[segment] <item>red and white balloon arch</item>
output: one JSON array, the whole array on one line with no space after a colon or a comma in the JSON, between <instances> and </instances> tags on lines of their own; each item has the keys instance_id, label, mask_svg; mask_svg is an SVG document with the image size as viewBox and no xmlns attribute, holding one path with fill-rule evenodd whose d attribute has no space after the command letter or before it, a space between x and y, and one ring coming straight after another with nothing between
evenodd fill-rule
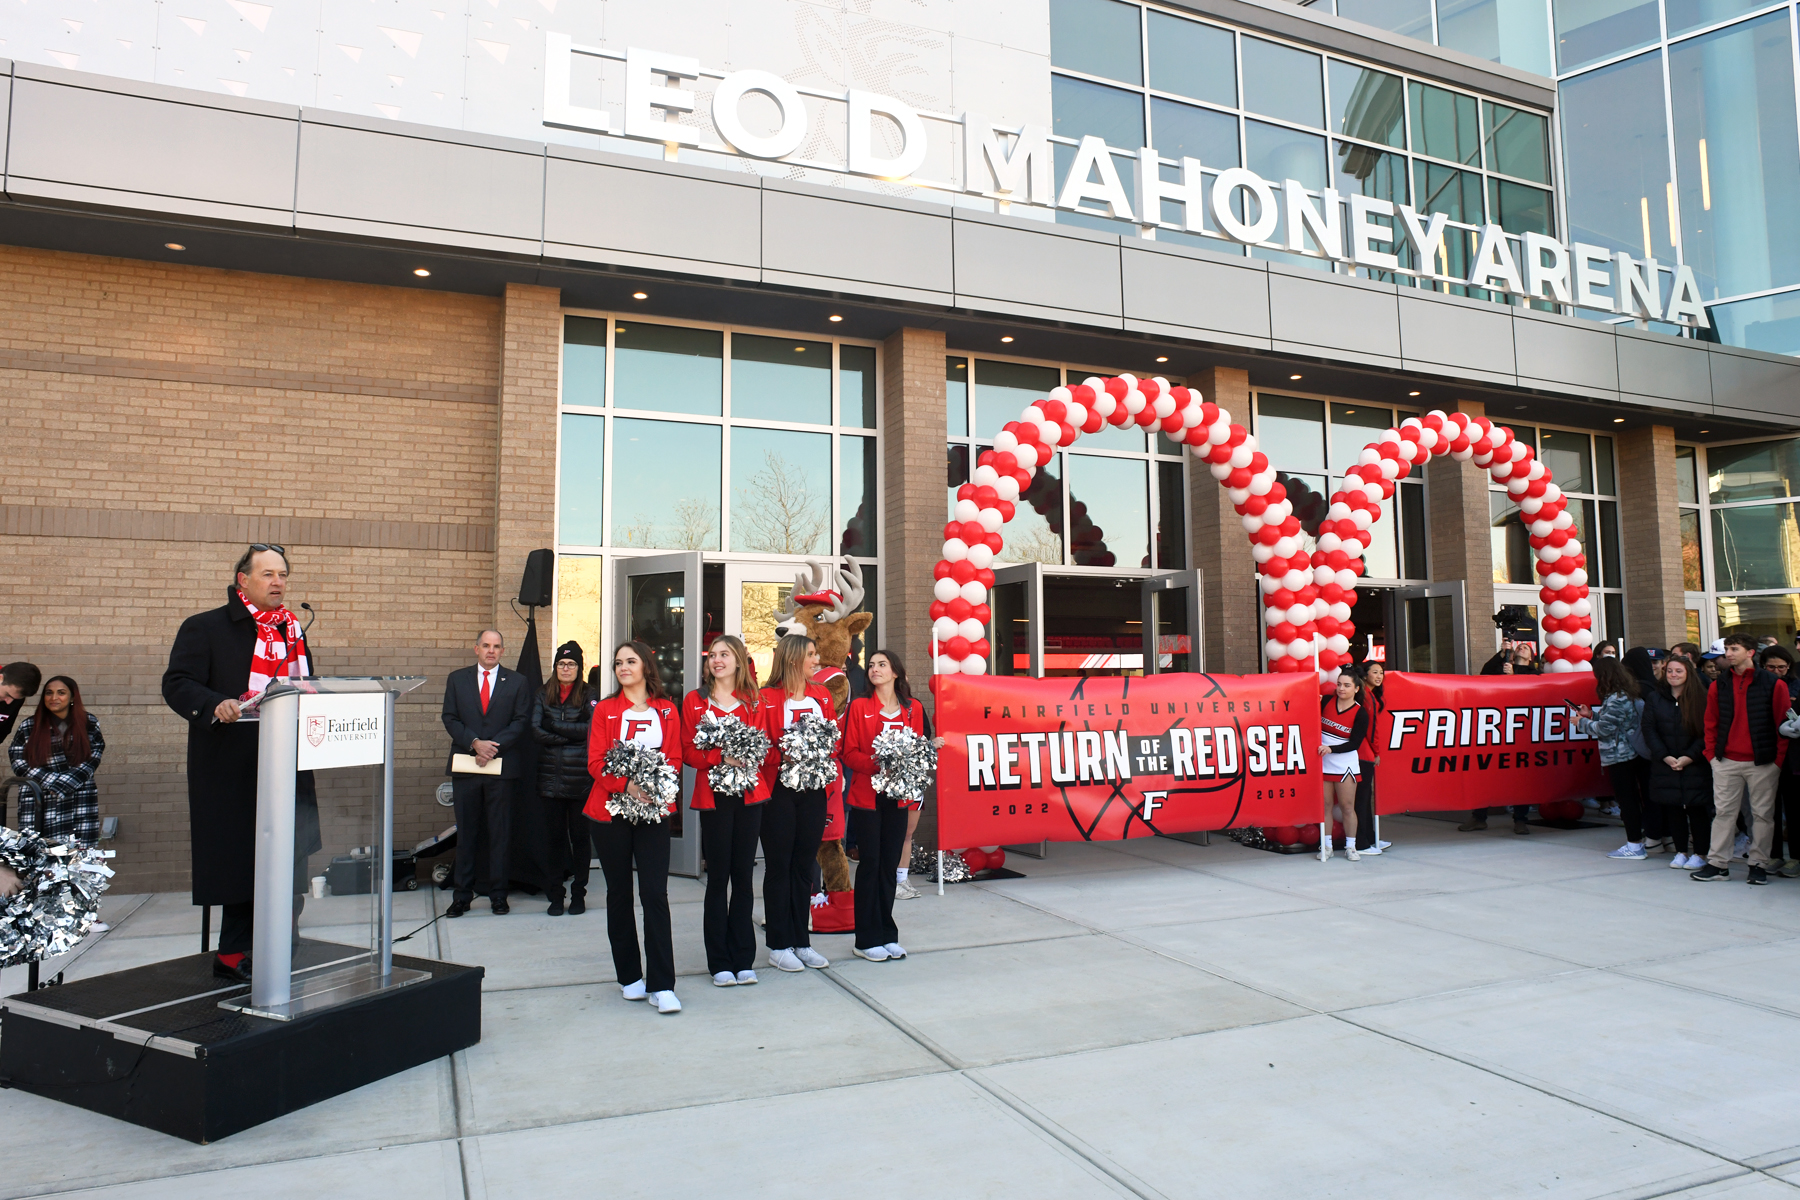
<instances>
[{"instance_id":1,"label":"red and white balloon arch","mask_svg":"<svg viewBox=\"0 0 1800 1200\"><path fill-rule=\"evenodd\" d=\"M1527 521L1545 608L1546 670L1556 672L1591 669L1592 623L1586 560L1566 500L1533 449L1484 417L1438 411L1408 419L1365 447L1331 498L1310 553L1290 498L1255 437L1193 388L1125 375L1056 388L1003 428L958 493L954 518L945 526L942 558L934 569L933 633L935 674L985 674L992 564L1005 545L999 530L1013 517L1015 504L1052 452L1108 425L1154 427L1207 462L1243 521L1257 566L1268 638L1265 647L1272 669L1283 674L1315 669L1327 679L1349 663L1355 587L1383 500L1392 498L1396 479L1440 454L1475 463L1513 495Z\"/></svg>"}]
</instances>

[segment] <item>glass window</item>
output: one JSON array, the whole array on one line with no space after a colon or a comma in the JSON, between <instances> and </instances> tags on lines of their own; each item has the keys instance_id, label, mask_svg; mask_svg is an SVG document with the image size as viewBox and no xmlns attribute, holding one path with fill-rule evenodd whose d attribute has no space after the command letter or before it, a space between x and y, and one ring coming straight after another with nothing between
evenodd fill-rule
<instances>
[{"instance_id":1,"label":"glass window","mask_svg":"<svg viewBox=\"0 0 1800 1200\"><path fill-rule=\"evenodd\" d=\"M1553 0L1558 67L1565 72L1585 64L1655 42L1660 37L1659 16L1655 0Z\"/></svg>"},{"instance_id":2,"label":"glass window","mask_svg":"<svg viewBox=\"0 0 1800 1200\"><path fill-rule=\"evenodd\" d=\"M1329 185L1326 140L1321 136L1253 120L1245 121L1246 156L1248 169L1279 185L1289 178L1295 180L1304 188L1318 192ZM1311 268L1330 270L1330 262L1319 258L1259 248L1254 251L1256 256L1284 261ZM1285 244L1287 235L1285 206L1278 199L1279 219L1271 241ZM1308 231L1307 246L1316 248L1316 242Z\"/></svg>"},{"instance_id":3,"label":"glass window","mask_svg":"<svg viewBox=\"0 0 1800 1200\"><path fill-rule=\"evenodd\" d=\"M876 464L877 442L875 438L845 435L840 438L839 494L841 522L838 554L852 554L862 558L877 555L876 520L879 498L876 488Z\"/></svg>"},{"instance_id":4,"label":"glass window","mask_svg":"<svg viewBox=\"0 0 1800 1200\"><path fill-rule=\"evenodd\" d=\"M1493 582L1499 584L1535 584L1535 557L1529 542L1529 531L1524 527L1519 507L1504 491L1490 491L1491 556L1493 568ZM1572 516L1576 506L1570 508Z\"/></svg>"},{"instance_id":5,"label":"glass window","mask_svg":"<svg viewBox=\"0 0 1800 1200\"><path fill-rule=\"evenodd\" d=\"M1527 232L1554 234L1554 214L1550 191L1496 178L1490 178L1488 182L1491 219L1509 233L1520 234Z\"/></svg>"},{"instance_id":6,"label":"glass window","mask_svg":"<svg viewBox=\"0 0 1800 1200\"><path fill-rule=\"evenodd\" d=\"M971 467L970 447L965 444L952 444L947 447L947 498L946 521L953 519L957 498L957 489L970 481Z\"/></svg>"},{"instance_id":7,"label":"glass window","mask_svg":"<svg viewBox=\"0 0 1800 1200\"><path fill-rule=\"evenodd\" d=\"M1767 6L1762 0L1666 0L1664 7L1668 36L1673 37L1688 30L1719 23L1742 13Z\"/></svg>"},{"instance_id":8,"label":"glass window","mask_svg":"<svg viewBox=\"0 0 1800 1200\"><path fill-rule=\"evenodd\" d=\"M1480 166L1480 143L1476 102L1472 96L1413 81L1408 83L1412 116L1412 145L1414 150L1437 158L1473 166Z\"/></svg>"},{"instance_id":9,"label":"glass window","mask_svg":"<svg viewBox=\"0 0 1800 1200\"><path fill-rule=\"evenodd\" d=\"M565 329L562 372L562 403L571 405L604 406L605 400L606 320L600 319L570 316L565 318Z\"/></svg>"},{"instance_id":10,"label":"glass window","mask_svg":"<svg viewBox=\"0 0 1800 1200\"><path fill-rule=\"evenodd\" d=\"M1071 561L1076 565L1104 567L1143 568L1151 567L1149 542L1148 463L1143 460L1073 454L1064 456L1068 472Z\"/></svg>"},{"instance_id":11,"label":"glass window","mask_svg":"<svg viewBox=\"0 0 1800 1200\"><path fill-rule=\"evenodd\" d=\"M556 561L557 594L552 641L557 645L572 640L581 645L586 662L597 663L601 652L601 606L605 568L604 556L558 555Z\"/></svg>"},{"instance_id":12,"label":"glass window","mask_svg":"<svg viewBox=\"0 0 1800 1200\"><path fill-rule=\"evenodd\" d=\"M562 544L597 546L604 544L603 512L604 438L605 418L596 415L562 414L559 453L558 514L558 541Z\"/></svg>"},{"instance_id":13,"label":"glass window","mask_svg":"<svg viewBox=\"0 0 1800 1200\"><path fill-rule=\"evenodd\" d=\"M1337 9L1338 16L1427 42L1433 41L1430 0L1338 0ZM1334 93L1338 84L1334 77L1333 87Z\"/></svg>"},{"instance_id":14,"label":"glass window","mask_svg":"<svg viewBox=\"0 0 1800 1200\"><path fill-rule=\"evenodd\" d=\"M1624 617L1623 595L1609 594L1602 597L1606 623L1604 632L1609 637L1619 642L1622 648L1628 648L1629 644L1623 640L1627 632Z\"/></svg>"},{"instance_id":15,"label":"glass window","mask_svg":"<svg viewBox=\"0 0 1800 1200\"><path fill-rule=\"evenodd\" d=\"M1244 91L1244 107L1251 112L1317 128L1324 125L1322 62L1319 55L1245 36L1242 40Z\"/></svg>"},{"instance_id":16,"label":"glass window","mask_svg":"<svg viewBox=\"0 0 1800 1200\"><path fill-rule=\"evenodd\" d=\"M1396 491L1402 502L1402 533L1404 541L1406 579L1430 579L1428 563L1426 527L1424 513L1424 486L1407 484L1399 487Z\"/></svg>"},{"instance_id":17,"label":"glass window","mask_svg":"<svg viewBox=\"0 0 1800 1200\"><path fill-rule=\"evenodd\" d=\"M1003 548L996 560L1003 562L1037 562L1062 565L1062 531L1063 527L1061 461L1065 456L1059 453L1052 456L1051 463L1034 471L1030 485L1015 504L1015 517L1002 528Z\"/></svg>"},{"instance_id":18,"label":"glass window","mask_svg":"<svg viewBox=\"0 0 1800 1200\"><path fill-rule=\"evenodd\" d=\"M1215 170L1240 165L1237 119L1231 115L1196 106L1159 98L1151 98L1151 124L1152 144L1161 157L1178 160L1184 156L1197 158L1207 167ZM1164 178L1179 179L1178 166L1164 166ZM1178 208L1168 210L1171 220Z\"/></svg>"},{"instance_id":19,"label":"glass window","mask_svg":"<svg viewBox=\"0 0 1800 1200\"><path fill-rule=\"evenodd\" d=\"M1619 528L1616 502L1602 501L1599 506L1600 510L1601 540L1600 555L1603 566L1603 586L1623 588L1619 541ZM1591 564L1594 557L1593 547L1584 547Z\"/></svg>"},{"instance_id":20,"label":"glass window","mask_svg":"<svg viewBox=\"0 0 1800 1200\"><path fill-rule=\"evenodd\" d=\"M1781 440L1708 448L1708 494L1714 503L1781 498L1800 493L1796 483L1800 478L1800 439Z\"/></svg>"},{"instance_id":21,"label":"glass window","mask_svg":"<svg viewBox=\"0 0 1800 1200\"><path fill-rule=\"evenodd\" d=\"M1789 355L1800 355L1800 292L1788 292L1716 306L1708 309L1708 315L1714 325L1713 335L1724 344Z\"/></svg>"},{"instance_id":22,"label":"glass window","mask_svg":"<svg viewBox=\"0 0 1800 1200\"><path fill-rule=\"evenodd\" d=\"M1332 404L1331 409L1330 466L1333 471L1341 473L1360 461L1361 451L1395 424L1392 410L1360 405Z\"/></svg>"},{"instance_id":23,"label":"glass window","mask_svg":"<svg viewBox=\"0 0 1800 1200\"><path fill-rule=\"evenodd\" d=\"M991 439L1008 423L1017 420L1024 409L1036 401L1047 397L1049 392L1061 384L1061 372L1056 368L978 359L974 364L976 436L984 440Z\"/></svg>"},{"instance_id":24,"label":"glass window","mask_svg":"<svg viewBox=\"0 0 1800 1200\"><path fill-rule=\"evenodd\" d=\"M1603 435L1596 435L1594 440L1596 472L1596 491L1603 495L1617 495L1615 474L1614 451L1613 438Z\"/></svg>"},{"instance_id":25,"label":"glass window","mask_svg":"<svg viewBox=\"0 0 1800 1200\"><path fill-rule=\"evenodd\" d=\"M1563 124L1564 171L1570 239L1672 263L1676 260L1671 245L1671 187L1660 56L1651 53L1563 82L1558 92ZM1655 7L1650 5L1651 27L1655 37Z\"/></svg>"},{"instance_id":26,"label":"glass window","mask_svg":"<svg viewBox=\"0 0 1800 1200\"><path fill-rule=\"evenodd\" d=\"M1159 490L1156 538L1157 567L1167 570L1186 569L1186 499L1184 493L1183 464L1174 462L1158 462L1156 466Z\"/></svg>"},{"instance_id":27,"label":"glass window","mask_svg":"<svg viewBox=\"0 0 1800 1200\"><path fill-rule=\"evenodd\" d=\"M1142 50L1137 6L1109 0L1050 0L1052 65L1134 84L1142 84Z\"/></svg>"},{"instance_id":28,"label":"glass window","mask_svg":"<svg viewBox=\"0 0 1800 1200\"><path fill-rule=\"evenodd\" d=\"M1788 13L1777 12L1669 47L1669 71L1683 230L1683 261L1693 267L1703 298L1712 299L1800 282L1800 231L1793 218L1800 209L1800 129L1796 120L1793 56Z\"/></svg>"},{"instance_id":29,"label":"glass window","mask_svg":"<svg viewBox=\"0 0 1800 1200\"><path fill-rule=\"evenodd\" d=\"M1551 75L1548 18L1542 0L1438 0L1438 43L1445 47L1543 75Z\"/></svg>"},{"instance_id":30,"label":"glass window","mask_svg":"<svg viewBox=\"0 0 1800 1200\"><path fill-rule=\"evenodd\" d=\"M1414 207L1423 214L1442 212L1452 220L1479 226L1483 222L1481 176L1473 172L1458 170L1419 160L1414 161ZM1440 254L1439 273L1466 278L1473 250L1473 231L1447 229Z\"/></svg>"},{"instance_id":31,"label":"glass window","mask_svg":"<svg viewBox=\"0 0 1800 1200\"><path fill-rule=\"evenodd\" d=\"M1549 145L1547 117L1487 101L1483 101L1488 166L1491 170L1542 183L1549 183Z\"/></svg>"},{"instance_id":32,"label":"glass window","mask_svg":"<svg viewBox=\"0 0 1800 1200\"><path fill-rule=\"evenodd\" d=\"M1717 602L1719 633L1721 637L1740 632L1761 637L1771 635L1778 637L1783 645L1792 646L1800 619L1800 595L1790 594L1775 596L1749 597L1720 597Z\"/></svg>"},{"instance_id":33,"label":"glass window","mask_svg":"<svg viewBox=\"0 0 1800 1200\"><path fill-rule=\"evenodd\" d=\"M619 418L615 420L614 504L611 544L615 546L694 550L719 550L719 487L722 476L721 429L715 425Z\"/></svg>"},{"instance_id":34,"label":"glass window","mask_svg":"<svg viewBox=\"0 0 1800 1200\"><path fill-rule=\"evenodd\" d=\"M1292 474L1277 470L1276 480L1284 489L1293 508L1293 515L1300 523L1302 534L1302 548L1309 553L1315 550L1319 527L1329 507L1326 477L1322 475L1304 474Z\"/></svg>"},{"instance_id":35,"label":"glass window","mask_svg":"<svg viewBox=\"0 0 1800 1200\"><path fill-rule=\"evenodd\" d=\"M1366 576L1377 579L1400 578L1394 497L1381 501L1381 517L1368 528L1373 538L1363 556ZM1344 481L1340 478L1333 480L1333 491L1341 488ZM1401 489L1396 488L1396 496Z\"/></svg>"},{"instance_id":36,"label":"glass window","mask_svg":"<svg viewBox=\"0 0 1800 1200\"><path fill-rule=\"evenodd\" d=\"M839 350L839 371L840 423L845 426L877 428L876 381L876 353L873 347L840 345Z\"/></svg>"},{"instance_id":37,"label":"glass window","mask_svg":"<svg viewBox=\"0 0 1800 1200\"><path fill-rule=\"evenodd\" d=\"M1402 153L1376 150L1359 144L1340 141L1334 143L1336 157L1336 187L1343 194L1359 193L1391 201L1397 205L1408 204L1407 157ZM1391 243L1378 244L1377 248L1396 255L1401 266L1411 268L1412 252L1397 218L1373 215L1370 223L1395 232ZM1360 274L1392 280L1392 274L1359 267Z\"/></svg>"},{"instance_id":38,"label":"glass window","mask_svg":"<svg viewBox=\"0 0 1800 1200\"><path fill-rule=\"evenodd\" d=\"M1679 502L1693 504L1698 503L1698 490L1695 446L1676 445L1676 458L1678 493Z\"/></svg>"},{"instance_id":39,"label":"glass window","mask_svg":"<svg viewBox=\"0 0 1800 1200\"><path fill-rule=\"evenodd\" d=\"M1700 514L1696 509L1681 510L1679 521L1684 587L1685 591L1702 591L1704 586L1699 528Z\"/></svg>"},{"instance_id":40,"label":"glass window","mask_svg":"<svg viewBox=\"0 0 1800 1200\"><path fill-rule=\"evenodd\" d=\"M1108 422L1095 434L1083 434L1077 445L1082 449L1106 449L1141 453L1146 451L1146 432L1144 428L1133 423L1115 427ZM1069 377L1071 382L1079 382L1092 373L1071 371ZM1121 372L1108 370L1101 377L1115 376Z\"/></svg>"},{"instance_id":41,"label":"glass window","mask_svg":"<svg viewBox=\"0 0 1800 1200\"><path fill-rule=\"evenodd\" d=\"M1184 19L1152 9L1148 14L1149 75L1152 88L1235 108L1237 98L1233 35L1229 30Z\"/></svg>"},{"instance_id":42,"label":"glass window","mask_svg":"<svg viewBox=\"0 0 1800 1200\"><path fill-rule=\"evenodd\" d=\"M1324 404L1319 400L1264 394L1258 396L1256 430L1259 447L1271 462L1283 470L1324 470L1326 466L1324 438Z\"/></svg>"},{"instance_id":43,"label":"glass window","mask_svg":"<svg viewBox=\"0 0 1800 1200\"><path fill-rule=\"evenodd\" d=\"M635 321L615 326L614 402L617 407L718 416L722 411L722 332L715 330L645 324Z\"/></svg>"},{"instance_id":44,"label":"glass window","mask_svg":"<svg viewBox=\"0 0 1800 1200\"><path fill-rule=\"evenodd\" d=\"M1404 149L1404 92L1401 77L1331 59L1329 66L1331 105L1331 130L1342 135Z\"/></svg>"},{"instance_id":45,"label":"glass window","mask_svg":"<svg viewBox=\"0 0 1800 1200\"><path fill-rule=\"evenodd\" d=\"M1588 435L1547 429L1542 431L1538 455L1563 492L1593 492L1590 464L1590 447Z\"/></svg>"},{"instance_id":46,"label":"glass window","mask_svg":"<svg viewBox=\"0 0 1800 1200\"><path fill-rule=\"evenodd\" d=\"M826 553L829 546L831 484L830 435L734 426L731 451L731 550L785 554Z\"/></svg>"},{"instance_id":47,"label":"glass window","mask_svg":"<svg viewBox=\"0 0 1800 1200\"><path fill-rule=\"evenodd\" d=\"M1122 186L1135 211L1134 159L1127 156L1146 143L1143 94L1056 75L1051 76L1054 133L1078 140L1089 135L1100 137L1111 149L1127 152L1111 156ZM1123 228L1105 215L1104 207L1076 211L1058 210L1057 220L1109 230ZM1077 147L1058 143L1054 146L1055 178L1066 181L1074 162ZM1097 172L1090 170L1090 179L1097 178Z\"/></svg>"},{"instance_id":48,"label":"glass window","mask_svg":"<svg viewBox=\"0 0 1800 1200\"><path fill-rule=\"evenodd\" d=\"M732 413L734 417L813 424L831 424L830 372L832 347L827 343L740 334L732 335Z\"/></svg>"},{"instance_id":49,"label":"glass window","mask_svg":"<svg viewBox=\"0 0 1800 1200\"><path fill-rule=\"evenodd\" d=\"M947 431L950 436L967 436L969 431L968 400L968 359L952 357L946 359Z\"/></svg>"}]
</instances>

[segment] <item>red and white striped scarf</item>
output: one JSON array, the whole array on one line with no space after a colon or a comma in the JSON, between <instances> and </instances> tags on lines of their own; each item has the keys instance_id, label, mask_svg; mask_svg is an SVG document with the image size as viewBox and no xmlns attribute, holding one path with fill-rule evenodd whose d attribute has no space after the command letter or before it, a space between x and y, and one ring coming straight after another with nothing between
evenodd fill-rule
<instances>
[{"instance_id":1,"label":"red and white striped scarf","mask_svg":"<svg viewBox=\"0 0 1800 1200\"><path fill-rule=\"evenodd\" d=\"M254 617L257 637L253 651L247 689L240 699L247 700L262 694L275 678L282 677L301 677L309 674L309 665L303 648L300 625L294 614L284 607L265 612L257 609L240 589L236 589L237 597Z\"/></svg>"}]
</instances>

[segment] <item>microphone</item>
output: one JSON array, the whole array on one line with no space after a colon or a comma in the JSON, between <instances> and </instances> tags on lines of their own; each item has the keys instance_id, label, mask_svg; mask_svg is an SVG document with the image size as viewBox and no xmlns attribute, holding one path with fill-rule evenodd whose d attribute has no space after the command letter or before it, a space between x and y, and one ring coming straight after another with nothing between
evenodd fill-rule
<instances>
[{"instance_id":1,"label":"microphone","mask_svg":"<svg viewBox=\"0 0 1800 1200\"><path fill-rule=\"evenodd\" d=\"M316 620L317 614L309 603L302 602L300 607L310 615L302 631L302 638L308 632L313 621Z\"/></svg>"}]
</instances>

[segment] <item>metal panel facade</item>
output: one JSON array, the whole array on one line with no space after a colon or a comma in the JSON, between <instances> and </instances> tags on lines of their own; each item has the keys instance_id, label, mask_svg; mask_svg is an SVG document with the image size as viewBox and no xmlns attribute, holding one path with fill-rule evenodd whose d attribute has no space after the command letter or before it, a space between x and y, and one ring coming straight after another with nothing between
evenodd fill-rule
<instances>
[{"instance_id":1,"label":"metal panel facade","mask_svg":"<svg viewBox=\"0 0 1800 1200\"><path fill-rule=\"evenodd\" d=\"M875 295L947 303L954 292L950 209L876 197L860 193L764 180L762 208L762 250L765 279L808 286L847 280L862 283Z\"/></svg>"}]
</instances>

